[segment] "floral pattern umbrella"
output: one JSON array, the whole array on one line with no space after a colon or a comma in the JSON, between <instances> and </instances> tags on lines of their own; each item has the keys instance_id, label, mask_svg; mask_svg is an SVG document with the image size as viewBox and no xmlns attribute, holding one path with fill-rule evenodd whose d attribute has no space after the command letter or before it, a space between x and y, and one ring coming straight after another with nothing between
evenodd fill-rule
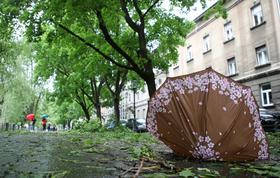
<instances>
[{"instance_id":1,"label":"floral pattern umbrella","mask_svg":"<svg viewBox=\"0 0 280 178\"><path fill-rule=\"evenodd\" d=\"M147 127L148 131L161 140L177 154L183 156L206 160L235 161L245 161L261 159L267 159L269 155L268 152L268 143L263 129L261 125L259 113L257 104L250 88L240 84L231 79L226 77L209 68L202 71L187 75L172 78L168 78L150 99L147 117Z\"/></svg>"}]
</instances>

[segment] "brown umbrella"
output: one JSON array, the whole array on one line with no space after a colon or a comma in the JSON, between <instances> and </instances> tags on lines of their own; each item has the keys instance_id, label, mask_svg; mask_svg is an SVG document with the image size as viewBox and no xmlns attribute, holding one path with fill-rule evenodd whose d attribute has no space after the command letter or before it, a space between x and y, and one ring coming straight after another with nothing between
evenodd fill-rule
<instances>
[{"instance_id":1,"label":"brown umbrella","mask_svg":"<svg viewBox=\"0 0 280 178\"><path fill-rule=\"evenodd\" d=\"M147 117L147 127L150 132L161 140L177 154L183 156L206 160L235 161L245 161L268 158L268 143L263 129L261 125L259 113L257 104L250 88L240 84L231 79L226 77L210 68L191 74L167 79L151 98L149 102L149 107Z\"/></svg>"}]
</instances>

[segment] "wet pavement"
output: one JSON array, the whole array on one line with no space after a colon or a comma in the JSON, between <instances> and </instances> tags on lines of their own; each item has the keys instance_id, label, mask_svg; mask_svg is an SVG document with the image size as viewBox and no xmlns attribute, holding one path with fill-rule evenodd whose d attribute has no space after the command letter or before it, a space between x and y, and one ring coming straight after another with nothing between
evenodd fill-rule
<instances>
[{"instance_id":1,"label":"wet pavement","mask_svg":"<svg viewBox=\"0 0 280 178\"><path fill-rule=\"evenodd\" d=\"M145 140L129 139L123 139L122 137L109 139L102 139L102 133L98 135L92 134L81 134L58 132L0 132L0 178L5 177L12 178L17 177L21 178L30 177L56 178L65 177L74 178L93 177L91 178L132 177L135 175L140 175L137 177L179 177L183 177L189 173L194 173L200 177L231 177L246 178L253 177L257 178L266 177L280 177L280 165L279 161L280 148L272 144L273 150L272 159L264 162L242 163L226 163L214 162L210 163L197 161L192 161L175 156L167 147L162 144L149 142L147 149L143 145ZM150 151L148 148L152 148L153 156L153 160L138 160L140 152L149 157ZM277 144L280 140L277 134L272 142Z\"/></svg>"},{"instance_id":2,"label":"wet pavement","mask_svg":"<svg viewBox=\"0 0 280 178\"><path fill-rule=\"evenodd\" d=\"M90 138L75 137L74 135L55 133L26 133L17 134L5 133L0 133L0 177L71 177L75 178L80 177L118 177L123 171L116 168L118 163L114 160L118 158L119 160L128 158L126 153L124 152L117 155L110 155L115 154L114 151L110 151L106 145L102 145L104 148L97 151L93 148L87 148L80 142L84 139L90 140Z\"/></svg>"}]
</instances>

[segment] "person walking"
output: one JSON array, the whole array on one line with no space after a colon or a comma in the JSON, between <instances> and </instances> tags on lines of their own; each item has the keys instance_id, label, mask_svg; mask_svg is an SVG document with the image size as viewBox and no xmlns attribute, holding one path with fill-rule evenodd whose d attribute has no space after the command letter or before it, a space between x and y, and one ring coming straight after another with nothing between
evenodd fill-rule
<instances>
[{"instance_id":1,"label":"person walking","mask_svg":"<svg viewBox=\"0 0 280 178\"><path fill-rule=\"evenodd\" d=\"M32 128L31 128L34 132L35 129L36 119L35 116L32 120Z\"/></svg>"},{"instance_id":2,"label":"person walking","mask_svg":"<svg viewBox=\"0 0 280 178\"><path fill-rule=\"evenodd\" d=\"M46 129L47 120L48 119L44 118L42 120L43 131L47 130Z\"/></svg>"}]
</instances>

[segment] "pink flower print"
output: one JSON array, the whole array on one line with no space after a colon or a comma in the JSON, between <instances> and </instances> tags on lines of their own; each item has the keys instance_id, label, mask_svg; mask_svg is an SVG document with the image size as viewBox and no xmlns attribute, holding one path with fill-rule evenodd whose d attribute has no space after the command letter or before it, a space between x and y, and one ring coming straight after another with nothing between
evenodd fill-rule
<instances>
[{"instance_id":1,"label":"pink flower print","mask_svg":"<svg viewBox=\"0 0 280 178\"><path fill-rule=\"evenodd\" d=\"M195 132L192 132L192 134L196 136L197 135L199 135Z\"/></svg>"},{"instance_id":2,"label":"pink flower print","mask_svg":"<svg viewBox=\"0 0 280 178\"><path fill-rule=\"evenodd\" d=\"M213 144L212 142L208 144L209 149L210 148L213 148L214 146L214 142Z\"/></svg>"},{"instance_id":3,"label":"pink flower print","mask_svg":"<svg viewBox=\"0 0 280 178\"><path fill-rule=\"evenodd\" d=\"M212 89L215 90L216 90L217 86L216 85L212 85Z\"/></svg>"},{"instance_id":4,"label":"pink flower print","mask_svg":"<svg viewBox=\"0 0 280 178\"><path fill-rule=\"evenodd\" d=\"M198 140L199 138L199 142L204 142L204 137L200 136L199 136Z\"/></svg>"},{"instance_id":5,"label":"pink flower print","mask_svg":"<svg viewBox=\"0 0 280 178\"><path fill-rule=\"evenodd\" d=\"M211 140L209 136L206 136L205 138L205 142L209 143Z\"/></svg>"}]
</instances>

